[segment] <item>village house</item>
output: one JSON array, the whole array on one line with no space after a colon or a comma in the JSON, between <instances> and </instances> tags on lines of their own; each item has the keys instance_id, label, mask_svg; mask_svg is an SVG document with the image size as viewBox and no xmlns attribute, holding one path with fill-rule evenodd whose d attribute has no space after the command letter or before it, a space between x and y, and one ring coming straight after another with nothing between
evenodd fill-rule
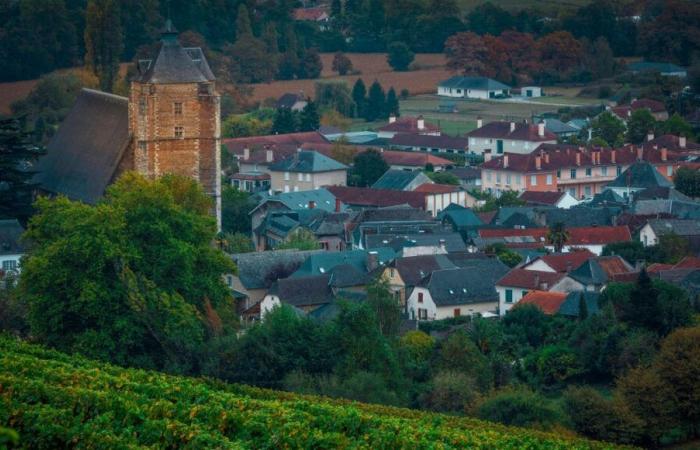
<instances>
[{"instance_id":1,"label":"village house","mask_svg":"<svg viewBox=\"0 0 700 450\"><path fill-rule=\"evenodd\" d=\"M535 206L550 206L564 209L568 209L579 204L579 200L575 198L567 191L562 192L548 191L524 191L518 196L521 200L525 201L526 205Z\"/></svg>"},{"instance_id":2,"label":"village house","mask_svg":"<svg viewBox=\"0 0 700 450\"><path fill-rule=\"evenodd\" d=\"M286 109L290 110L294 112L299 112L303 110L306 106L308 102L302 93L285 93L278 99L275 105L275 109Z\"/></svg>"},{"instance_id":3,"label":"village house","mask_svg":"<svg viewBox=\"0 0 700 450\"><path fill-rule=\"evenodd\" d=\"M578 282L583 286L583 290L594 292L602 292L608 283L615 281L627 281L636 279L638 275L638 271L633 268L629 263L619 256L597 256L599 257L590 258L569 274L569 277Z\"/></svg>"},{"instance_id":4,"label":"village house","mask_svg":"<svg viewBox=\"0 0 700 450\"><path fill-rule=\"evenodd\" d=\"M414 191L420 186L426 183L433 183L429 177L422 171L407 171L392 169L388 169L372 186L373 189L385 189L405 191Z\"/></svg>"},{"instance_id":5,"label":"village house","mask_svg":"<svg viewBox=\"0 0 700 450\"><path fill-rule=\"evenodd\" d=\"M253 230L253 238L257 252L275 248L280 244L287 241L290 237L303 230L311 232L318 240L320 248L330 251L341 251L346 249L347 245L345 239L345 225L355 213L347 212L330 212L319 208L272 211L267 214L260 225Z\"/></svg>"},{"instance_id":6,"label":"village house","mask_svg":"<svg viewBox=\"0 0 700 450\"><path fill-rule=\"evenodd\" d=\"M316 131L304 132L270 135L223 139L222 143L230 154L234 157L239 167L239 171L244 173L255 172L268 173L268 166L291 156L306 144L329 144L328 140L320 133Z\"/></svg>"},{"instance_id":7,"label":"village house","mask_svg":"<svg viewBox=\"0 0 700 450\"><path fill-rule=\"evenodd\" d=\"M605 190L610 190L630 202L634 195L649 189L666 188L673 188L673 183L666 178L650 163L643 161L637 161L624 170L620 175L605 186Z\"/></svg>"},{"instance_id":8,"label":"village house","mask_svg":"<svg viewBox=\"0 0 700 450\"><path fill-rule=\"evenodd\" d=\"M534 124L525 122L503 121L496 121L484 124L480 117L477 121L477 128L467 134L469 141L469 150L470 154L483 155L488 149L492 155L500 155L505 153L518 154L528 154L532 152L542 143L556 144L558 137L546 129L544 123Z\"/></svg>"},{"instance_id":9,"label":"village house","mask_svg":"<svg viewBox=\"0 0 700 450\"><path fill-rule=\"evenodd\" d=\"M639 233L639 240L645 247L659 244L660 237L665 235L672 234L682 237L688 240L692 247L697 247L700 242L700 220L664 219L650 219L641 229Z\"/></svg>"},{"instance_id":10,"label":"village house","mask_svg":"<svg viewBox=\"0 0 700 450\"><path fill-rule=\"evenodd\" d=\"M520 267L525 270L531 270L544 272L561 273L569 273L583 264L587 260L596 256L596 255L586 249L577 249L566 253L552 253L538 257Z\"/></svg>"},{"instance_id":11,"label":"village house","mask_svg":"<svg viewBox=\"0 0 700 450\"><path fill-rule=\"evenodd\" d=\"M294 9L293 14L294 20L298 21L315 23L320 31L325 31L329 29L330 17L328 10L326 6L321 5L321 6Z\"/></svg>"},{"instance_id":12,"label":"village house","mask_svg":"<svg viewBox=\"0 0 700 450\"><path fill-rule=\"evenodd\" d=\"M486 259L475 259L459 268L435 270L426 277L413 289L407 301L407 313L410 319L422 321L427 320L438 320L453 317L474 315L479 314L485 317L494 317L498 303L498 295L494 287L497 280L503 276L509 269L497 259L488 258Z\"/></svg>"},{"instance_id":13,"label":"village house","mask_svg":"<svg viewBox=\"0 0 700 450\"><path fill-rule=\"evenodd\" d=\"M0 221L0 280L9 275L18 275L20 272L20 261L25 252L25 247L21 240L24 229L16 219L5 219Z\"/></svg>"},{"instance_id":14,"label":"village house","mask_svg":"<svg viewBox=\"0 0 700 450\"><path fill-rule=\"evenodd\" d=\"M271 178L271 189L275 192L292 192L312 190L325 186L330 186L334 185L343 186L347 185L347 174L348 166L341 163L317 152L298 149L298 151L283 160L271 164L267 167Z\"/></svg>"},{"instance_id":15,"label":"village house","mask_svg":"<svg viewBox=\"0 0 700 450\"><path fill-rule=\"evenodd\" d=\"M387 145L392 148L403 150L453 154L465 154L468 152L469 140L463 137L455 137L443 135L419 134L400 133L395 135L388 141Z\"/></svg>"},{"instance_id":16,"label":"village house","mask_svg":"<svg viewBox=\"0 0 700 450\"><path fill-rule=\"evenodd\" d=\"M664 62L639 61L628 64L627 70L635 74L648 72L649 73L658 73L664 76L674 76L683 78L687 76L687 72L686 69L675 64Z\"/></svg>"},{"instance_id":17,"label":"village house","mask_svg":"<svg viewBox=\"0 0 700 450\"><path fill-rule=\"evenodd\" d=\"M384 247L392 248L399 256L404 257L427 255L445 254L449 252L465 252L467 248L459 233L458 233L437 228L432 230L420 230L414 233L385 233L366 235L364 246L368 249L372 249Z\"/></svg>"},{"instance_id":18,"label":"village house","mask_svg":"<svg viewBox=\"0 0 700 450\"><path fill-rule=\"evenodd\" d=\"M600 310L598 302L600 294L591 292L583 292L575 291L567 293L553 292L535 290L530 292L519 301L516 307L520 307L526 305L534 305L548 315L559 315L572 318L579 318L581 313L580 308L583 301L586 305L586 309L588 316L598 314Z\"/></svg>"},{"instance_id":19,"label":"village house","mask_svg":"<svg viewBox=\"0 0 700 450\"><path fill-rule=\"evenodd\" d=\"M531 270L516 268L511 270L495 283L496 290L498 294L499 304L498 312L500 316L504 316L510 308L521 300L529 292L534 290L559 292L566 293L576 290L582 290L582 286L578 283L570 278L565 273Z\"/></svg>"},{"instance_id":20,"label":"village house","mask_svg":"<svg viewBox=\"0 0 700 450\"><path fill-rule=\"evenodd\" d=\"M244 192L253 193L264 191L269 191L271 187L271 178L269 173L255 172L239 172L232 175L230 179L231 185L237 189Z\"/></svg>"},{"instance_id":21,"label":"village house","mask_svg":"<svg viewBox=\"0 0 700 450\"><path fill-rule=\"evenodd\" d=\"M467 190L473 190L471 189L481 190L481 169L477 167L454 167L447 170L447 172L456 177L459 181L462 187Z\"/></svg>"},{"instance_id":22,"label":"village house","mask_svg":"<svg viewBox=\"0 0 700 450\"><path fill-rule=\"evenodd\" d=\"M609 110L625 123L631 117L633 112L644 109L648 110L656 121L664 121L668 119L669 115L663 102L649 99L633 99L629 105L622 105L613 107Z\"/></svg>"},{"instance_id":23,"label":"village house","mask_svg":"<svg viewBox=\"0 0 700 450\"><path fill-rule=\"evenodd\" d=\"M491 99L504 97L509 95L510 87L493 79L482 77L455 76L439 83L437 90L437 95L441 96L457 98L486 99Z\"/></svg>"},{"instance_id":24,"label":"village house","mask_svg":"<svg viewBox=\"0 0 700 450\"><path fill-rule=\"evenodd\" d=\"M391 139L400 134L422 134L427 135L440 136L441 134L439 127L425 122L425 120L422 115L415 117L402 117L398 118L392 114L389 118L388 124L379 128L377 135L379 139Z\"/></svg>"}]
</instances>

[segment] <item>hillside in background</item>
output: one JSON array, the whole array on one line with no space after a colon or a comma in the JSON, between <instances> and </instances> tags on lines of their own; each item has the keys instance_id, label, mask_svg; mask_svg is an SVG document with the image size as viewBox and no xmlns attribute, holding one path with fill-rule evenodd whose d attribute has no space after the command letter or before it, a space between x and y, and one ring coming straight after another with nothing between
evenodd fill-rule
<instances>
[{"instance_id":1,"label":"hillside in background","mask_svg":"<svg viewBox=\"0 0 700 450\"><path fill-rule=\"evenodd\" d=\"M615 448L612 445L499 425L481 421L410 410L298 395L198 379L171 376L155 372L120 368L22 343L6 337L0 337L0 426L14 428L20 434L20 446L32 448L55 448L79 446L85 448L133 448L141 446L199 448L508 448L587 449Z\"/></svg>"}]
</instances>

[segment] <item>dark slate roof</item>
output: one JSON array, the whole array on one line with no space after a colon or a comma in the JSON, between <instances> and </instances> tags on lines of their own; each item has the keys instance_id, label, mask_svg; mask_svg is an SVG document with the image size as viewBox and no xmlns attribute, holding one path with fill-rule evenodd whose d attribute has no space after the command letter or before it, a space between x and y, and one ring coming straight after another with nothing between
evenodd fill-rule
<instances>
[{"instance_id":1,"label":"dark slate roof","mask_svg":"<svg viewBox=\"0 0 700 450\"><path fill-rule=\"evenodd\" d=\"M417 256L397 258L393 264L407 287L413 287L420 283L421 280L436 270L458 268L446 255L421 255Z\"/></svg>"},{"instance_id":2,"label":"dark slate roof","mask_svg":"<svg viewBox=\"0 0 700 450\"><path fill-rule=\"evenodd\" d=\"M290 110L294 106L296 102L302 99L299 94L293 93L285 93L277 100L276 104L276 108L279 109L285 108Z\"/></svg>"},{"instance_id":3,"label":"dark slate roof","mask_svg":"<svg viewBox=\"0 0 700 450\"><path fill-rule=\"evenodd\" d=\"M271 287L267 293L278 296L281 302L287 304L298 307L318 305L329 303L333 298L333 293L330 284L330 275L324 273L323 275L311 276L296 278L290 278L277 280Z\"/></svg>"},{"instance_id":4,"label":"dark slate roof","mask_svg":"<svg viewBox=\"0 0 700 450\"><path fill-rule=\"evenodd\" d=\"M368 272L368 250L356 249L358 250L341 251L335 252L329 251L319 252L308 256L295 272L290 276L295 278L331 273L337 266L345 266L349 265L361 272ZM377 252L377 260L379 264L385 265L394 259L395 255L394 251L385 247L372 250Z\"/></svg>"},{"instance_id":5,"label":"dark slate roof","mask_svg":"<svg viewBox=\"0 0 700 450\"><path fill-rule=\"evenodd\" d=\"M313 190L294 192L282 193L271 195L264 192L259 194L261 199L260 203L252 210L254 211L259 208L264 204L268 202L276 202L280 203L291 210L305 209L309 207L310 202L314 202L314 207L328 211L335 211L335 201L336 197L327 189L321 188ZM346 209L343 204L342 209Z\"/></svg>"},{"instance_id":6,"label":"dark slate roof","mask_svg":"<svg viewBox=\"0 0 700 450\"><path fill-rule=\"evenodd\" d=\"M57 194L62 194L72 199L94 204L102 197L106 188L113 178L119 163L129 143L128 118L128 98L88 89L82 89L73 107L47 146L47 152L37 163L34 181L40 184L43 190Z\"/></svg>"},{"instance_id":7,"label":"dark slate roof","mask_svg":"<svg viewBox=\"0 0 700 450\"><path fill-rule=\"evenodd\" d=\"M626 204L627 202L623 197L616 193L612 190L603 190L602 192L595 194L592 200L586 204L589 206L621 206Z\"/></svg>"},{"instance_id":8,"label":"dark slate roof","mask_svg":"<svg viewBox=\"0 0 700 450\"><path fill-rule=\"evenodd\" d=\"M658 200L646 200L636 201L633 205L633 213L639 215L648 215L669 213L678 218L696 219L700 219L700 203L696 202L689 202L662 199Z\"/></svg>"},{"instance_id":9,"label":"dark slate roof","mask_svg":"<svg viewBox=\"0 0 700 450\"><path fill-rule=\"evenodd\" d=\"M575 291L569 293L564 301L559 308L558 314L571 317L578 317L579 315L580 298L583 294L587 308L586 308L589 315L600 313L599 302L600 294L595 292L589 292Z\"/></svg>"},{"instance_id":10,"label":"dark slate roof","mask_svg":"<svg viewBox=\"0 0 700 450\"><path fill-rule=\"evenodd\" d=\"M672 233L681 236L696 236L700 235L700 221L696 220L668 219L652 219L647 222L657 236Z\"/></svg>"},{"instance_id":11,"label":"dark slate roof","mask_svg":"<svg viewBox=\"0 0 700 450\"><path fill-rule=\"evenodd\" d=\"M433 220L431 214L423 210L415 208L399 205L380 208L365 209L358 215L357 220L358 223L372 222L423 221L432 222Z\"/></svg>"},{"instance_id":12,"label":"dark slate roof","mask_svg":"<svg viewBox=\"0 0 700 450\"><path fill-rule=\"evenodd\" d=\"M345 291L341 290L336 293L333 301L322 305L307 314L309 318L323 322L331 321L337 318L341 311L341 307L338 301L343 301L357 303L366 300L366 293L350 291Z\"/></svg>"},{"instance_id":13,"label":"dark slate roof","mask_svg":"<svg viewBox=\"0 0 700 450\"><path fill-rule=\"evenodd\" d=\"M405 248L424 246L439 246L441 240L445 240L445 247L447 252L462 251L467 249L459 233L453 232L444 232L440 233L416 233L396 235L397 234L370 234L365 237L367 249L373 249L383 247L389 247L398 252Z\"/></svg>"},{"instance_id":14,"label":"dark slate roof","mask_svg":"<svg viewBox=\"0 0 700 450\"><path fill-rule=\"evenodd\" d=\"M676 201L691 202L694 200L671 187L652 187L633 193L634 201L658 199L666 199Z\"/></svg>"},{"instance_id":15,"label":"dark slate roof","mask_svg":"<svg viewBox=\"0 0 700 450\"><path fill-rule=\"evenodd\" d=\"M576 128L555 118L548 118L544 120L545 128L555 134L577 133L580 130Z\"/></svg>"},{"instance_id":16,"label":"dark slate roof","mask_svg":"<svg viewBox=\"0 0 700 450\"><path fill-rule=\"evenodd\" d=\"M509 89L511 87L492 79L484 77L477 77L455 76L438 83L440 87L454 88L478 90L500 90Z\"/></svg>"},{"instance_id":17,"label":"dark slate roof","mask_svg":"<svg viewBox=\"0 0 700 450\"><path fill-rule=\"evenodd\" d=\"M268 170L274 171L312 173L345 170L349 167L335 160L315 151L307 151L303 150L297 152L291 156L268 166Z\"/></svg>"},{"instance_id":18,"label":"dark slate roof","mask_svg":"<svg viewBox=\"0 0 700 450\"><path fill-rule=\"evenodd\" d=\"M333 288L346 288L367 285L371 280L371 275L366 271L351 264L341 264L334 267L330 272L330 283Z\"/></svg>"},{"instance_id":19,"label":"dark slate roof","mask_svg":"<svg viewBox=\"0 0 700 450\"><path fill-rule=\"evenodd\" d=\"M635 188L673 187L672 183L662 176L654 166L644 161L638 161L631 165L614 180L606 185L609 187L615 187L624 188L628 187Z\"/></svg>"},{"instance_id":20,"label":"dark slate roof","mask_svg":"<svg viewBox=\"0 0 700 450\"><path fill-rule=\"evenodd\" d=\"M469 303L490 302L498 302L498 295L495 288L496 281L508 272L509 268L496 259L475 259L468 265L462 268L439 270L432 272L433 273L419 284L428 289L434 302L439 306L445 306Z\"/></svg>"},{"instance_id":21,"label":"dark slate roof","mask_svg":"<svg viewBox=\"0 0 700 450\"><path fill-rule=\"evenodd\" d=\"M446 171L461 180L472 180L481 178L481 169L476 167L455 167Z\"/></svg>"},{"instance_id":22,"label":"dark slate roof","mask_svg":"<svg viewBox=\"0 0 700 450\"><path fill-rule=\"evenodd\" d=\"M607 283L612 280L615 275L633 272L633 268L622 258L618 256L599 256L601 257L591 258L569 273L570 277L586 285L594 284L595 285L602 285Z\"/></svg>"},{"instance_id":23,"label":"dark slate roof","mask_svg":"<svg viewBox=\"0 0 700 450\"><path fill-rule=\"evenodd\" d=\"M23 254L25 250L23 243L19 240L24 230L16 219L6 219L4 220L0 220L0 255Z\"/></svg>"},{"instance_id":24,"label":"dark slate roof","mask_svg":"<svg viewBox=\"0 0 700 450\"><path fill-rule=\"evenodd\" d=\"M416 147L433 148L457 150L467 150L469 142L467 138L442 135L437 136L433 135L414 133L400 133L392 137L387 144L402 147Z\"/></svg>"},{"instance_id":25,"label":"dark slate roof","mask_svg":"<svg viewBox=\"0 0 700 450\"><path fill-rule=\"evenodd\" d=\"M585 205L579 205L566 209L557 208L544 210L544 223L548 226L559 222L563 223L567 227L611 226L615 224L615 217L620 214L621 210L619 207L592 207Z\"/></svg>"},{"instance_id":26,"label":"dark slate roof","mask_svg":"<svg viewBox=\"0 0 700 450\"><path fill-rule=\"evenodd\" d=\"M647 71L665 73L685 72L687 70L677 65L671 63L659 62L655 62L640 61L631 63L627 66L628 70L642 72Z\"/></svg>"},{"instance_id":27,"label":"dark slate roof","mask_svg":"<svg viewBox=\"0 0 700 450\"><path fill-rule=\"evenodd\" d=\"M463 207L455 208L450 208L450 206L438 214L437 218L443 221L447 221L454 225L457 229L483 226L484 224L478 216L474 213L472 209Z\"/></svg>"},{"instance_id":28,"label":"dark slate roof","mask_svg":"<svg viewBox=\"0 0 700 450\"><path fill-rule=\"evenodd\" d=\"M290 274L299 268L306 259L311 255L323 252L323 250L297 251L298 250L277 250L272 251L245 253L233 255L233 259L237 266L239 278L246 289L258 289L269 288L275 280L271 278L274 273L282 271Z\"/></svg>"},{"instance_id":29,"label":"dark slate roof","mask_svg":"<svg viewBox=\"0 0 700 450\"><path fill-rule=\"evenodd\" d=\"M202 52L192 48L187 50L181 46L177 36L177 32L168 19L166 27L162 33L161 46L155 61L140 61L139 67L146 70L141 75L139 81L143 83L172 84L183 83L192 83L213 81L214 79Z\"/></svg>"},{"instance_id":30,"label":"dark slate roof","mask_svg":"<svg viewBox=\"0 0 700 450\"><path fill-rule=\"evenodd\" d=\"M372 189L380 189L403 190L418 177L426 177L420 170L413 171L409 171L394 169L389 169L372 185Z\"/></svg>"}]
</instances>

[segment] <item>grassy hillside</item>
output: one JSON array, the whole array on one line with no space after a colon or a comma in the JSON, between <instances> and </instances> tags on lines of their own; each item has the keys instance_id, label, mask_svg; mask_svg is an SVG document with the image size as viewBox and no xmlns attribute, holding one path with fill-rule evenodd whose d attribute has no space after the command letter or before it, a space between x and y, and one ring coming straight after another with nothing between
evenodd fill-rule
<instances>
[{"instance_id":1,"label":"grassy hillside","mask_svg":"<svg viewBox=\"0 0 700 450\"><path fill-rule=\"evenodd\" d=\"M610 445L498 425L471 419L452 417L410 410L347 402L259 389L206 380L171 376L155 372L119 368L0 337L0 427L11 427L20 434L20 446L32 448L286 448L370 448L375 449L406 448L593 449L614 448Z\"/></svg>"}]
</instances>

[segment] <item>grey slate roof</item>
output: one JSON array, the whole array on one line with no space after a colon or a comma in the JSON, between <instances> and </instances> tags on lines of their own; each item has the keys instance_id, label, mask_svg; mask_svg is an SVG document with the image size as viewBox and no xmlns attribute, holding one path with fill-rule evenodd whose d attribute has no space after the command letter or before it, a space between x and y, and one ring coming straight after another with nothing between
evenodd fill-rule
<instances>
[{"instance_id":1,"label":"grey slate roof","mask_svg":"<svg viewBox=\"0 0 700 450\"><path fill-rule=\"evenodd\" d=\"M664 73L671 73L684 72L687 70L677 65L671 63L659 62L655 62L640 61L631 63L627 66L628 70L640 72L649 71Z\"/></svg>"},{"instance_id":2,"label":"grey slate roof","mask_svg":"<svg viewBox=\"0 0 700 450\"><path fill-rule=\"evenodd\" d=\"M595 194L592 200L586 204L589 206L604 206L608 205L621 206L626 204L627 202L624 198L612 190L603 190L602 192Z\"/></svg>"},{"instance_id":3,"label":"grey slate roof","mask_svg":"<svg viewBox=\"0 0 700 450\"><path fill-rule=\"evenodd\" d=\"M662 176L654 166L644 161L637 161L631 165L614 180L605 187L613 187L624 188L628 187L638 189L642 189L658 187L673 187L672 183Z\"/></svg>"},{"instance_id":4,"label":"grey slate roof","mask_svg":"<svg viewBox=\"0 0 700 450\"><path fill-rule=\"evenodd\" d=\"M420 170L413 171L409 171L394 169L388 169L372 186L373 189L380 189L403 190L419 177L424 177L426 182L431 182Z\"/></svg>"},{"instance_id":5,"label":"grey slate roof","mask_svg":"<svg viewBox=\"0 0 700 450\"><path fill-rule=\"evenodd\" d=\"M700 236L700 221L696 220L668 219L652 219L647 222L657 236L672 233L681 236Z\"/></svg>"},{"instance_id":6,"label":"grey slate roof","mask_svg":"<svg viewBox=\"0 0 700 450\"><path fill-rule=\"evenodd\" d=\"M466 246L459 233L453 232L439 232L437 233L415 233L398 235L394 234L370 234L366 236L366 248L373 249L383 247L388 247L398 252L405 248L424 246L433 246L437 247L440 243L440 240L444 240L446 249L449 252L462 251L466 250Z\"/></svg>"},{"instance_id":7,"label":"grey slate roof","mask_svg":"<svg viewBox=\"0 0 700 450\"><path fill-rule=\"evenodd\" d=\"M296 278L289 278L276 280L267 293L278 296L281 302L287 304L298 307L319 305L329 303L333 298L333 292L330 285L330 274L319 275Z\"/></svg>"},{"instance_id":8,"label":"grey slate roof","mask_svg":"<svg viewBox=\"0 0 700 450\"><path fill-rule=\"evenodd\" d=\"M286 272L290 274L297 270L306 259L311 255L323 252L323 250L297 251L296 250L278 250L272 251L245 253L233 255L233 260L237 264L239 277L243 286L247 289L260 289L269 288L274 281L271 277L275 272Z\"/></svg>"},{"instance_id":9,"label":"grey slate roof","mask_svg":"<svg viewBox=\"0 0 700 450\"><path fill-rule=\"evenodd\" d=\"M358 250L340 251L336 252L326 251L318 252L308 256L295 272L290 276L297 278L330 273L334 268L344 265L349 265L361 272L367 272L368 251L359 249ZM394 251L385 247L372 250L377 252L378 263L382 264L386 264L394 259L395 255Z\"/></svg>"},{"instance_id":10,"label":"grey slate roof","mask_svg":"<svg viewBox=\"0 0 700 450\"><path fill-rule=\"evenodd\" d=\"M94 204L102 197L106 188L113 178L119 163L129 143L128 118L128 98L89 89L82 89L73 107L47 146L47 153L39 159L34 169L38 172L33 179L43 190L57 194L62 194L72 199Z\"/></svg>"},{"instance_id":11,"label":"grey slate roof","mask_svg":"<svg viewBox=\"0 0 700 450\"><path fill-rule=\"evenodd\" d=\"M484 77L477 77L455 76L439 83L440 88L441 87L477 90L502 90L509 89L511 87L492 79Z\"/></svg>"},{"instance_id":12,"label":"grey slate roof","mask_svg":"<svg viewBox=\"0 0 700 450\"><path fill-rule=\"evenodd\" d=\"M479 227L484 225L480 218L474 213L472 209L463 207L455 208L450 208L450 205L438 214L437 218L440 220L449 222L457 229L472 228Z\"/></svg>"},{"instance_id":13,"label":"grey slate roof","mask_svg":"<svg viewBox=\"0 0 700 450\"><path fill-rule=\"evenodd\" d=\"M335 160L315 151L302 150L289 157L270 165L268 169L272 171L300 172L305 173L315 173L332 171L347 170L347 166Z\"/></svg>"},{"instance_id":14,"label":"grey slate roof","mask_svg":"<svg viewBox=\"0 0 700 450\"><path fill-rule=\"evenodd\" d=\"M645 215L665 213L669 213L679 218L685 219L687 218L700 219L700 203L696 202L687 202L661 199L659 200L646 200L636 201L633 205L632 209L635 215Z\"/></svg>"},{"instance_id":15,"label":"grey slate roof","mask_svg":"<svg viewBox=\"0 0 700 450\"><path fill-rule=\"evenodd\" d=\"M586 205L579 205L566 209L557 208L544 210L544 224L548 226L559 222L563 223L567 227L610 226L615 225L614 220L616 216L620 214L622 208L615 206L597 207L593 207Z\"/></svg>"},{"instance_id":16,"label":"grey slate roof","mask_svg":"<svg viewBox=\"0 0 700 450\"><path fill-rule=\"evenodd\" d=\"M139 61L139 68L145 69L140 78L141 83L171 84L205 82L213 81L214 77L200 49L192 48L186 49L181 46L177 37L177 32L168 19L166 26L161 35L162 41L158 55L154 61Z\"/></svg>"},{"instance_id":17,"label":"grey slate roof","mask_svg":"<svg viewBox=\"0 0 700 450\"><path fill-rule=\"evenodd\" d=\"M496 259L475 259L468 265L462 268L439 270L435 271L419 285L427 288L437 306L446 306L470 303L489 302L498 302L498 295L495 288L496 281L505 275L509 271L508 267Z\"/></svg>"},{"instance_id":18,"label":"grey slate roof","mask_svg":"<svg viewBox=\"0 0 700 450\"><path fill-rule=\"evenodd\" d=\"M555 118L544 118L545 128L553 133L558 134L576 133L580 130L574 127Z\"/></svg>"},{"instance_id":19,"label":"grey slate roof","mask_svg":"<svg viewBox=\"0 0 700 450\"><path fill-rule=\"evenodd\" d=\"M251 213L259 208L264 204L268 202L279 202L291 210L304 209L309 207L309 203L313 201L316 208L322 209L328 211L334 211L336 198L331 192L324 188L312 190L295 192L282 193L271 195L265 192L259 194L261 200L259 204L255 207ZM344 204L342 209L345 209Z\"/></svg>"},{"instance_id":20,"label":"grey slate roof","mask_svg":"<svg viewBox=\"0 0 700 450\"><path fill-rule=\"evenodd\" d=\"M4 220L0 220L0 255L23 254L25 250L23 243L19 240L24 230L20 224L16 219L6 219Z\"/></svg>"},{"instance_id":21,"label":"grey slate roof","mask_svg":"<svg viewBox=\"0 0 700 450\"><path fill-rule=\"evenodd\" d=\"M578 317L580 312L579 310L581 294L583 295L586 305L588 314L591 315L596 314L600 312L599 303L600 294L598 293L588 291L584 292L580 291L575 291L569 293L564 301L561 305L557 313L561 315L572 317Z\"/></svg>"}]
</instances>

